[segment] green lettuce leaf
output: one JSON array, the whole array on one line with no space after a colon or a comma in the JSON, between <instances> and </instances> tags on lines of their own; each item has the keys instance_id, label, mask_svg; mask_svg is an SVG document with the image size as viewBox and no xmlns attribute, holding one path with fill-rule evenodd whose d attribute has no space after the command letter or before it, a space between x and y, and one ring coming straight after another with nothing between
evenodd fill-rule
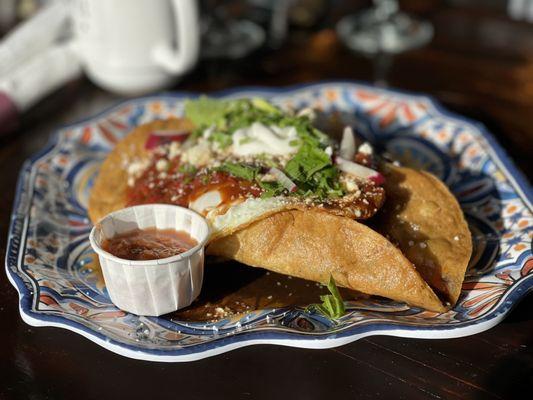
<instances>
[{"instance_id":1,"label":"green lettuce leaf","mask_svg":"<svg viewBox=\"0 0 533 400\"><path fill-rule=\"evenodd\" d=\"M217 123L224 118L224 116L228 108L228 102L211 98L204 96L202 96L195 100L187 100L185 103L185 116L191 120L197 127L205 126L218 125Z\"/></svg>"}]
</instances>

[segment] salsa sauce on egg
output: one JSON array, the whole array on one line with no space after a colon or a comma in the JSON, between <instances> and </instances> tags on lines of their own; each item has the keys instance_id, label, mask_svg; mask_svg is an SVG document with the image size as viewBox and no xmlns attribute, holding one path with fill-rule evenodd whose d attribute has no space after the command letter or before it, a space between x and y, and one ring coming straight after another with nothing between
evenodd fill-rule
<instances>
[{"instance_id":1,"label":"salsa sauce on egg","mask_svg":"<svg viewBox=\"0 0 533 400\"><path fill-rule=\"evenodd\" d=\"M133 205L157 203L173 204L194 209L200 212L207 208L225 204L230 205L241 199L260 196L262 192L261 188L252 182L236 177L222 171L199 171L189 165L180 163L179 159L169 160L163 156L155 158L148 168L135 180L135 184L128 188L128 205ZM218 199L206 199L202 202L202 197L208 193L217 193ZM166 166L163 171L160 167L164 162ZM202 208L202 203L208 205Z\"/></svg>"}]
</instances>

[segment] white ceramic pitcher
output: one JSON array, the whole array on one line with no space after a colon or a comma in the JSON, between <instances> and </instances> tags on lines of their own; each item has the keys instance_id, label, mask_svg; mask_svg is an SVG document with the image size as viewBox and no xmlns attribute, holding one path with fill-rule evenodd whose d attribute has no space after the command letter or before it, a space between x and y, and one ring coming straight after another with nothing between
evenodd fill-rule
<instances>
[{"instance_id":1,"label":"white ceramic pitcher","mask_svg":"<svg viewBox=\"0 0 533 400\"><path fill-rule=\"evenodd\" d=\"M196 0L75 0L71 3L74 35L73 45L89 78L105 89L122 94L137 94L162 89L170 85L195 65L198 58L200 38L198 12Z\"/></svg>"}]
</instances>

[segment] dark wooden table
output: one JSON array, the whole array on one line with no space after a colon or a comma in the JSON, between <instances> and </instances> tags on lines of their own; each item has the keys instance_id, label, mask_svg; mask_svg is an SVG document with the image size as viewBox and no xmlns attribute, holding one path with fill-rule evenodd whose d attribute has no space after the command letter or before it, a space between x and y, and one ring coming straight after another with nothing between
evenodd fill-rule
<instances>
[{"instance_id":1,"label":"dark wooden table","mask_svg":"<svg viewBox=\"0 0 533 400\"><path fill-rule=\"evenodd\" d=\"M471 337L445 340L421 340L375 336L332 350L307 350L263 345L245 348L194 363L172 364L142 362L118 356L73 333L58 328L34 328L23 323L19 315L16 292L2 272L0 279L0 399L188 398L235 398L268 399L279 397L302 399L328 398L491 399L530 398L533 388L533 296L529 296L497 327ZM494 133L527 176L532 174L533 131L533 30L530 25L510 21L504 16L491 11L445 8L434 2L415 2L412 10L434 21L436 36L431 46L396 57L389 78L390 86L432 94L453 110L483 121ZM326 22L323 28L310 32L294 32L285 46L275 52L265 51L240 62L220 62L201 63L195 72L183 80L175 89L209 91L242 85L282 85L327 79L372 80L372 63L343 49ZM85 117L117 101L118 97L102 92L83 79L69 85L30 112L17 132L0 140L0 251L5 254L5 243L18 171L24 160L43 146L56 126ZM341 11L333 10L331 18L336 19Z\"/></svg>"}]
</instances>

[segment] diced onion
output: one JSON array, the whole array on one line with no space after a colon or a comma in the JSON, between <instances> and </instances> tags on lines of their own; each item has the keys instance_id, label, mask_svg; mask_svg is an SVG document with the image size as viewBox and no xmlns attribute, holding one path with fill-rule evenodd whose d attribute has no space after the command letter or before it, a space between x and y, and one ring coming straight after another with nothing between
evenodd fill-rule
<instances>
[{"instance_id":1,"label":"diced onion","mask_svg":"<svg viewBox=\"0 0 533 400\"><path fill-rule=\"evenodd\" d=\"M297 190L297 185L280 170L274 167L273 167L267 172L272 175L273 175L280 184L286 189L290 192L293 192Z\"/></svg>"},{"instance_id":2,"label":"diced onion","mask_svg":"<svg viewBox=\"0 0 533 400\"><path fill-rule=\"evenodd\" d=\"M342 171L355 176L361 179L367 179L372 181L378 185L384 184L385 180L384 176L377 171L359 164L353 162L345 159L341 157L336 157L335 162L339 169Z\"/></svg>"},{"instance_id":3,"label":"diced onion","mask_svg":"<svg viewBox=\"0 0 533 400\"><path fill-rule=\"evenodd\" d=\"M352 160L355 154L356 149L355 140L354 134L352 128L348 126L346 126L343 132L343 136L340 145L340 149L339 153L341 157L347 160Z\"/></svg>"}]
</instances>

